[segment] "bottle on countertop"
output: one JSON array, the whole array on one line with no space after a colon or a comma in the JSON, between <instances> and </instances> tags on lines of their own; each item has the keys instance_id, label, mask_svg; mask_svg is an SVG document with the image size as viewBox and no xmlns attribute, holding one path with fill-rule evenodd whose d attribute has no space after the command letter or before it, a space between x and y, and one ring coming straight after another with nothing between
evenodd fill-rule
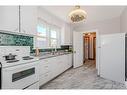
<instances>
[{"instance_id":1,"label":"bottle on countertop","mask_svg":"<svg viewBox=\"0 0 127 95\"><path fill-rule=\"evenodd\" d=\"M35 54L37 56L39 56L39 49L40 48L36 47Z\"/></svg>"}]
</instances>

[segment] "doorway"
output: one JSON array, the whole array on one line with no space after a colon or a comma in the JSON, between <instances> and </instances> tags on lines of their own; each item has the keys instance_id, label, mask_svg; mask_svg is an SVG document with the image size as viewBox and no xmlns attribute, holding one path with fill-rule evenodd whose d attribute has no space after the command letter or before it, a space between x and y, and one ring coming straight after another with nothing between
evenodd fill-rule
<instances>
[{"instance_id":1,"label":"doorway","mask_svg":"<svg viewBox=\"0 0 127 95\"><path fill-rule=\"evenodd\" d=\"M93 66L94 64L96 68L96 32L86 32L88 33L83 33L83 51L84 59L83 57L84 64L90 65L92 63Z\"/></svg>"},{"instance_id":2,"label":"doorway","mask_svg":"<svg viewBox=\"0 0 127 95\"><path fill-rule=\"evenodd\" d=\"M90 31L94 31L96 35L94 39L95 39L94 42L95 46L94 50L95 48L95 52L94 55L95 53L94 57L95 56L93 61L94 61L96 71L97 69L97 74L99 77L100 73L100 47L99 40L100 42L99 38L100 40L99 31L98 29L92 29L94 30L80 31L73 31L73 68L76 68L81 66L86 63L86 58L84 61L85 55L85 51L84 47L85 43L84 39L85 33L87 35L91 35L91 33L94 33ZM86 40L89 41L89 39ZM90 60L92 60L91 58Z\"/></svg>"}]
</instances>

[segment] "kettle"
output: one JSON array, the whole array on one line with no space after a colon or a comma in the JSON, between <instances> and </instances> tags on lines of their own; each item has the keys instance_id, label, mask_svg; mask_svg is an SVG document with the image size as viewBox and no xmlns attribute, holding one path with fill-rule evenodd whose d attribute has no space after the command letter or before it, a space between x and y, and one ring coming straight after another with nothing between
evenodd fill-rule
<instances>
[{"instance_id":1,"label":"kettle","mask_svg":"<svg viewBox=\"0 0 127 95\"><path fill-rule=\"evenodd\" d=\"M5 57L5 60L15 60L15 56L18 56L16 55L11 54L13 53L9 53L9 55L2 56Z\"/></svg>"}]
</instances>

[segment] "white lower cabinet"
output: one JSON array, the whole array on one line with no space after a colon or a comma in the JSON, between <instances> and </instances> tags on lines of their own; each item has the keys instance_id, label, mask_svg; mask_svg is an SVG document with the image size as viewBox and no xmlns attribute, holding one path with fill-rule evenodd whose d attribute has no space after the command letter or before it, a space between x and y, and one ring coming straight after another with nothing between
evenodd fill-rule
<instances>
[{"instance_id":1,"label":"white lower cabinet","mask_svg":"<svg viewBox=\"0 0 127 95\"><path fill-rule=\"evenodd\" d=\"M41 60L39 60L39 86L42 86L43 85L57 76L62 73L66 70L70 68L72 65L72 54L66 54L68 55L63 55L55 57L43 59Z\"/></svg>"},{"instance_id":2,"label":"white lower cabinet","mask_svg":"<svg viewBox=\"0 0 127 95\"><path fill-rule=\"evenodd\" d=\"M72 61L73 55L72 54L68 54L68 66L71 67L73 62Z\"/></svg>"},{"instance_id":3,"label":"white lower cabinet","mask_svg":"<svg viewBox=\"0 0 127 95\"><path fill-rule=\"evenodd\" d=\"M45 74L39 76L39 86L43 85L44 84L50 80L50 75L49 77L50 73L49 75L50 71L49 73L45 73Z\"/></svg>"}]
</instances>

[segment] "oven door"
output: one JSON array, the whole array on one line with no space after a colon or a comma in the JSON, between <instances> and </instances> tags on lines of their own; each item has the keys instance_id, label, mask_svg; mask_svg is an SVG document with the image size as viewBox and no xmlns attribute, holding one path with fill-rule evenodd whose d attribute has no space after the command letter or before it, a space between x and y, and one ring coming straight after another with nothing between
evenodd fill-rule
<instances>
[{"instance_id":1,"label":"oven door","mask_svg":"<svg viewBox=\"0 0 127 95\"><path fill-rule=\"evenodd\" d=\"M37 61L35 62L29 63L15 66L11 67L5 68L2 69L2 89L23 89L34 83L35 83L39 80L38 75L38 66Z\"/></svg>"}]
</instances>

